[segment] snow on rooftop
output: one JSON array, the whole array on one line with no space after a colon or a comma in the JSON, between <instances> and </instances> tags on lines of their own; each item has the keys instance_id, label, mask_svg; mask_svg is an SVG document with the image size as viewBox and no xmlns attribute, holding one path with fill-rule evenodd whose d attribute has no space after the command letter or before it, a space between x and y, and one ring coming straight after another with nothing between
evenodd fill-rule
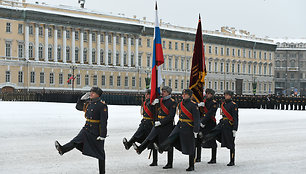
<instances>
[{"instance_id":1,"label":"snow on rooftop","mask_svg":"<svg viewBox=\"0 0 306 174\"><path fill-rule=\"evenodd\" d=\"M276 43L306 43L306 38L276 38L271 40L275 41L273 42Z\"/></svg>"}]
</instances>

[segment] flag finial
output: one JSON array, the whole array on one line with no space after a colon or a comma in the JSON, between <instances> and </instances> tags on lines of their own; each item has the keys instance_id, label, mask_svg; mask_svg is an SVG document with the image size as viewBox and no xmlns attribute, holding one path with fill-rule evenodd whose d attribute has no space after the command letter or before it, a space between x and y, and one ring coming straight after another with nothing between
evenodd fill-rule
<instances>
[{"instance_id":1,"label":"flag finial","mask_svg":"<svg viewBox=\"0 0 306 174\"><path fill-rule=\"evenodd\" d=\"M201 17L199 12L199 21L201 21Z\"/></svg>"}]
</instances>

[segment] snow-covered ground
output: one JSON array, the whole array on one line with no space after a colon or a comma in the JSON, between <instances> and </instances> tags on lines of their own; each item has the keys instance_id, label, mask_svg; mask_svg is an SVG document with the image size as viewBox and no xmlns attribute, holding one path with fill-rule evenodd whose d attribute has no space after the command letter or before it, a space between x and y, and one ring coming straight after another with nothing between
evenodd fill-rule
<instances>
[{"instance_id":1,"label":"snow-covered ground","mask_svg":"<svg viewBox=\"0 0 306 174\"><path fill-rule=\"evenodd\" d=\"M87 173L98 173L98 165L97 159L81 155L78 150L74 150L62 156L58 154L54 147L54 141L57 140L63 144L71 140L79 131L84 123L84 118L83 113L76 110L74 104L30 102L8 102L0 101L0 174L27 173L47 174L54 173L80 174ZM195 165L195 173L269 173L306 173L306 111L298 111L262 110L254 109L239 109L240 124L236 140L236 166L232 167L225 166L229 160L229 150L218 148L217 159L217 164L209 165L206 163L210 158L210 150L202 150L202 162ZM174 156L174 168L170 170L163 170L162 167L166 162L166 153L159 155L159 166L153 167L147 166L152 162L148 158L149 151L145 151L141 155L137 155L133 149L126 151L122 144L122 138L126 137L130 138L137 128L141 118L139 110L140 106L109 106L108 136L105 147L107 156L106 169L107 173L130 173L134 174L151 173L167 173L171 174L182 173L186 173L185 170L188 166L188 156L182 155L179 151L175 151ZM219 118L219 110L217 114Z\"/></svg>"}]
</instances>

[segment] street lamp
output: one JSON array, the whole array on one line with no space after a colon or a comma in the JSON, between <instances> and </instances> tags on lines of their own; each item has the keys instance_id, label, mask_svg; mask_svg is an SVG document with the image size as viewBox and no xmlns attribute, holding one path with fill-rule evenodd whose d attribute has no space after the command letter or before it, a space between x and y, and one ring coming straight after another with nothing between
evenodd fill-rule
<instances>
[{"instance_id":1,"label":"street lamp","mask_svg":"<svg viewBox=\"0 0 306 174\"><path fill-rule=\"evenodd\" d=\"M75 78L74 74L74 70L78 68L77 67L76 65L72 65L71 64L70 69L72 69L73 74L72 75L72 80L71 78L72 82L72 90L74 93L74 82Z\"/></svg>"}]
</instances>

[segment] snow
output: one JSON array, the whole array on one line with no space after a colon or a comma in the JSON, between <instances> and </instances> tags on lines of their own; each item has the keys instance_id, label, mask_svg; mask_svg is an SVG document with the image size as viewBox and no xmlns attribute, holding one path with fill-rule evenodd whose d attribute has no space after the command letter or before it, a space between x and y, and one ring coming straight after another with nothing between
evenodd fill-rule
<instances>
[{"instance_id":1,"label":"snow","mask_svg":"<svg viewBox=\"0 0 306 174\"><path fill-rule=\"evenodd\" d=\"M273 43L279 43L277 42L282 43L306 43L306 38L274 38L276 39L271 39L275 42Z\"/></svg>"},{"instance_id":2,"label":"snow","mask_svg":"<svg viewBox=\"0 0 306 174\"><path fill-rule=\"evenodd\" d=\"M71 140L79 131L84 123L84 113L80 112L75 109L75 104L31 102L8 102L0 101L0 174L28 173L42 174L63 173L71 174L94 173L98 173L98 164L97 159L82 155L78 150L74 150L62 156L58 154L54 147L54 141L57 140L63 144ZM289 111L273 110L251 109L239 109L240 124L236 140L236 166L232 167L225 166L229 160L229 150L218 147L217 158L217 164L209 165L206 163L210 158L211 150L202 150L202 162L195 165L195 173L218 173L222 174L233 173L305 173L306 169L306 131L305 127L306 123L306 111ZM153 167L147 166L152 162L148 158L149 151L144 151L141 155L137 155L133 149L126 151L122 144L122 137L130 138L136 130L141 119L139 106L119 106L111 105L109 108L108 137L105 145L106 155L106 169L107 173L126 173L130 174L151 173L167 173L171 174L182 173L186 173L185 170L188 166L188 156L182 155L179 151L175 150L174 155L174 168L169 170L163 170L162 168L166 163L166 154L159 155L159 166ZM219 119L219 109L217 113Z\"/></svg>"}]
</instances>

